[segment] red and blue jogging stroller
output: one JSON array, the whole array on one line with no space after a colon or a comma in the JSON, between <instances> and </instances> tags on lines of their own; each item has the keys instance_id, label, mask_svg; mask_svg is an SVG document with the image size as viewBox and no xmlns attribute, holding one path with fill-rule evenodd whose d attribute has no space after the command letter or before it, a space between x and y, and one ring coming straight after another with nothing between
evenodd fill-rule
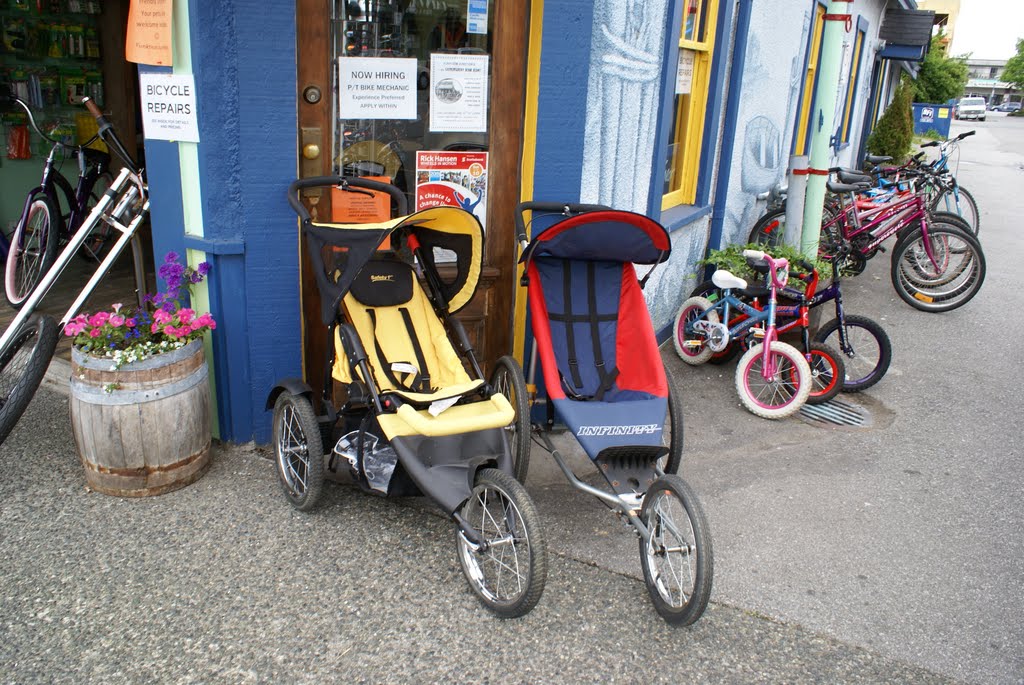
<instances>
[{"instance_id":1,"label":"red and blue jogging stroller","mask_svg":"<svg viewBox=\"0 0 1024 685\"><path fill-rule=\"evenodd\" d=\"M535 389L536 361L540 361L546 400L538 400L535 414L547 414L532 429L574 487L597 497L629 523L640 537L640 554L645 581L656 610L671 624L689 625L701 617L709 599L714 569L710 530L698 500L684 480L675 474L682 458L683 426L680 397L662 362L642 290L650 273L638 280L633 264L656 265L668 259L671 249L666 229L646 216L597 206L528 202L517 206L516 217L523 269L522 282L527 288L534 343L526 388ZM608 484L610 491L589 485L575 475L549 438L557 420L571 431ZM533 225L548 224L528 241L524 214L530 211Z\"/></svg>"}]
</instances>

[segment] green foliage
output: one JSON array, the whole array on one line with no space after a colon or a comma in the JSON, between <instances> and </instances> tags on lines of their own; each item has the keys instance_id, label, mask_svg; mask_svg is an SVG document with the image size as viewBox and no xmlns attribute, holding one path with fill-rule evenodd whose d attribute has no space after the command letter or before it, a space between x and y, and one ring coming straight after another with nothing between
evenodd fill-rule
<instances>
[{"instance_id":1,"label":"green foliage","mask_svg":"<svg viewBox=\"0 0 1024 685\"><path fill-rule=\"evenodd\" d=\"M763 282L764 275L756 272L749 267L742 252L747 249L763 251L775 258L786 258L790 263L790 269L799 272L806 271L798 264L802 260L809 261L819 273L820 278L824 279L830 276L832 272L831 263L823 259L807 260L799 249L786 245L779 245L766 249L766 246L753 243L749 243L745 245L730 245L720 250L711 250L706 258L697 262L698 265L706 266L710 265L726 270L750 283ZM790 285L799 289L803 290L803 282L796 280L791 280Z\"/></svg>"},{"instance_id":2,"label":"green foliage","mask_svg":"<svg viewBox=\"0 0 1024 685\"><path fill-rule=\"evenodd\" d=\"M928 129L920 138L926 141L942 141L946 138L940 134L936 129Z\"/></svg>"},{"instance_id":3,"label":"green foliage","mask_svg":"<svg viewBox=\"0 0 1024 685\"><path fill-rule=\"evenodd\" d=\"M1024 90L1024 39L1018 39L1016 45L1017 53L1008 60L1002 75L1001 80L1010 83L1017 90Z\"/></svg>"},{"instance_id":4,"label":"green foliage","mask_svg":"<svg viewBox=\"0 0 1024 685\"><path fill-rule=\"evenodd\" d=\"M906 157L911 148L913 137L913 120L912 109L913 89L910 83L904 79L897 89L893 99L868 139L867 146L872 154L890 156L899 161Z\"/></svg>"},{"instance_id":5,"label":"green foliage","mask_svg":"<svg viewBox=\"0 0 1024 685\"><path fill-rule=\"evenodd\" d=\"M968 68L963 58L946 58L939 39L933 39L929 50L920 68L914 87L914 101L921 103L943 103L957 97L963 92L968 80Z\"/></svg>"}]
</instances>

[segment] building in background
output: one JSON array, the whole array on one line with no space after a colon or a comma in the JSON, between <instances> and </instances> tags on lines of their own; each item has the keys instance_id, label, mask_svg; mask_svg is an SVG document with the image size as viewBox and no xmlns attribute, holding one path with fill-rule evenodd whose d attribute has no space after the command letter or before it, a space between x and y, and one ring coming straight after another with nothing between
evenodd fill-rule
<instances>
[{"instance_id":1,"label":"building in background","mask_svg":"<svg viewBox=\"0 0 1024 685\"><path fill-rule=\"evenodd\" d=\"M950 57L949 50L953 43L957 20L960 10L960 0L917 0L917 7L921 9L935 11L935 23L933 31L934 36L941 44L946 55Z\"/></svg>"}]
</instances>

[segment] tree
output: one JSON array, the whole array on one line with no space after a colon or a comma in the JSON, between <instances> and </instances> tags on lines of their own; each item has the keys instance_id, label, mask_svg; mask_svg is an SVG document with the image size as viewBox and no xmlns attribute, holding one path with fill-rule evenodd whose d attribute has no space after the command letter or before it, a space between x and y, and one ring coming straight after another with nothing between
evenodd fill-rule
<instances>
[{"instance_id":1,"label":"tree","mask_svg":"<svg viewBox=\"0 0 1024 685\"><path fill-rule=\"evenodd\" d=\"M896 161L906 156L911 147L914 130L912 108L914 86L909 81L903 80L897 89L893 99L880 119L868 139L867 146L871 154L892 156Z\"/></svg>"},{"instance_id":2,"label":"tree","mask_svg":"<svg viewBox=\"0 0 1024 685\"><path fill-rule=\"evenodd\" d=\"M929 50L921 65L914 87L913 101L924 103L942 103L960 96L963 92L968 79L968 68L963 58L950 58L946 56L941 46L942 33L937 38L932 40Z\"/></svg>"},{"instance_id":3,"label":"tree","mask_svg":"<svg viewBox=\"0 0 1024 685\"><path fill-rule=\"evenodd\" d=\"M1017 53L1008 60L1002 76L1002 80L1012 85L1015 90L1024 90L1024 39L1018 39L1016 46Z\"/></svg>"}]
</instances>

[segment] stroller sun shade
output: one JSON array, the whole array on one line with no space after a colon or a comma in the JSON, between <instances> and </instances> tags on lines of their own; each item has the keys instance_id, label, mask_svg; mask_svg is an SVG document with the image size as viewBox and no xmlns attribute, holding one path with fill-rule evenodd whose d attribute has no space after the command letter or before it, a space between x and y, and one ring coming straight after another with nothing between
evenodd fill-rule
<instances>
[{"instance_id":1,"label":"stroller sun shade","mask_svg":"<svg viewBox=\"0 0 1024 685\"><path fill-rule=\"evenodd\" d=\"M555 223L534 237L529 246L524 251L520 261L527 263L534 257L546 256L581 260L627 262L642 264L655 264L668 260L671 250L669 237L665 228L648 217L636 213L614 210L604 210L571 216Z\"/></svg>"},{"instance_id":2,"label":"stroller sun shade","mask_svg":"<svg viewBox=\"0 0 1024 685\"><path fill-rule=\"evenodd\" d=\"M307 223L303 227L321 297L321 314L325 325L334 320L340 303L360 271L389 237L393 238L390 246L399 251L404 248L417 250L426 268L436 271L439 265L452 265L455 274L447 280L438 278L442 296L450 313L457 312L469 302L477 288L482 264L484 232L476 217L462 209L453 207L435 207L379 224L349 224Z\"/></svg>"}]
</instances>

